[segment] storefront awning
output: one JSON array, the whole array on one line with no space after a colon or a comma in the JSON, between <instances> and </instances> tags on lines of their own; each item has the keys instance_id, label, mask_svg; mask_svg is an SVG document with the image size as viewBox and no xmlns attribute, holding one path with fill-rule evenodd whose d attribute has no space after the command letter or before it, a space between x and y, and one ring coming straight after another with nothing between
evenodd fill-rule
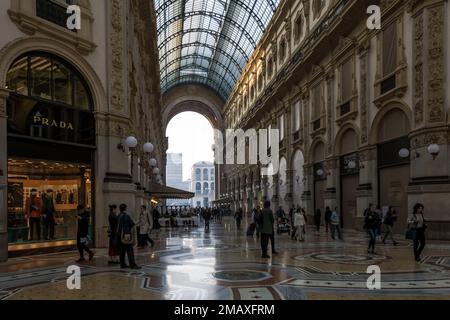
<instances>
[{"instance_id":1,"label":"storefront awning","mask_svg":"<svg viewBox=\"0 0 450 320\"><path fill-rule=\"evenodd\" d=\"M150 183L149 189L148 192L151 196L160 199L190 199L194 197L196 195L193 193L182 190L177 189L163 185L158 184L154 183Z\"/></svg>"}]
</instances>

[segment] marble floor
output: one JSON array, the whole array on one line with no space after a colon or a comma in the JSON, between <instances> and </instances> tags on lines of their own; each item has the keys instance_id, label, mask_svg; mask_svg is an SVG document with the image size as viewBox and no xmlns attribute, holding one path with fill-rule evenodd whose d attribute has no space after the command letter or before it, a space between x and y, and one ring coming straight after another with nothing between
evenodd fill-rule
<instances>
[{"instance_id":1,"label":"marble floor","mask_svg":"<svg viewBox=\"0 0 450 320\"><path fill-rule=\"evenodd\" d=\"M377 255L367 255L367 239L365 234L348 231L344 233L344 241L334 241L328 238L324 230L319 234L308 228L306 241L300 243L289 239L287 234L276 236L276 248L280 253L267 260L262 258L258 239L245 237L245 228L237 232L231 220L225 220L222 224L212 223L210 232L206 234L202 228L165 230L153 235L157 246L153 249L135 250L138 263L142 266L141 270L121 269L117 266L108 266L107 249L96 249L95 259L89 263L79 264L82 273L80 290L67 290L67 267L76 264L77 252L67 252L10 259L7 263L0 264L0 299L23 300L65 300L122 299L145 300L149 299L190 300L329 300L344 299L348 300L375 299L450 299L450 243L428 241L424 254L424 259L420 264L414 261L410 242L399 238L399 246L377 244ZM367 289L367 268L372 265L380 266L381 273L381 290L371 290Z\"/></svg>"}]
</instances>

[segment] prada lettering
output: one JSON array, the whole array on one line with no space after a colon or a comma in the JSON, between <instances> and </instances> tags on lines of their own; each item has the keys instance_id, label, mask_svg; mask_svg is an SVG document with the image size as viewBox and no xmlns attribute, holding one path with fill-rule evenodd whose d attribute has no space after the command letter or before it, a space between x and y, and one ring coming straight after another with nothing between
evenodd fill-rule
<instances>
[{"instance_id":1,"label":"prada lettering","mask_svg":"<svg viewBox=\"0 0 450 320\"><path fill-rule=\"evenodd\" d=\"M34 116L34 118L33 120L34 124L39 124L43 126L54 127L62 129L70 130L74 130L73 124L69 122L59 121L54 120L50 120L50 119L38 116Z\"/></svg>"}]
</instances>

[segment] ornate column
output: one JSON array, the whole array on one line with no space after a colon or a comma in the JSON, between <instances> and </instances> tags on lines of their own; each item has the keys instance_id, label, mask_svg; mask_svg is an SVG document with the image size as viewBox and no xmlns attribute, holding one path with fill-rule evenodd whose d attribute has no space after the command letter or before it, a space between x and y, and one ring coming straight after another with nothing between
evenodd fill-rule
<instances>
[{"instance_id":1,"label":"ornate column","mask_svg":"<svg viewBox=\"0 0 450 320\"><path fill-rule=\"evenodd\" d=\"M376 203L378 188L378 181L377 146L366 146L359 149L359 155L360 166L359 177L359 185L357 193L357 209L355 226L362 226L363 214L364 210L368 207L370 203Z\"/></svg>"},{"instance_id":2,"label":"ornate column","mask_svg":"<svg viewBox=\"0 0 450 320\"><path fill-rule=\"evenodd\" d=\"M331 208L337 207L337 187L339 179L339 175L340 175L338 163L339 158L331 157L326 160L325 165L325 170L327 173L327 188L324 197L325 207L328 206Z\"/></svg>"},{"instance_id":3,"label":"ornate column","mask_svg":"<svg viewBox=\"0 0 450 320\"><path fill-rule=\"evenodd\" d=\"M268 199L268 185L267 187L268 181L268 176L262 176L261 179L262 197L262 201L264 202L271 199Z\"/></svg>"},{"instance_id":4,"label":"ornate column","mask_svg":"<svg viewBox=\"0 0 450 320\"><path fill-rule=\"evenodd\" d=\"M272 199L270 200L272 203L272 208L277 209L279 205L279 185L280 179L279 174L275 174L274 176L273 174L273 192Z\"/></svg>"},{"instance_id":5,"label":"ornate column","mask_svg":"<svg viewBox=\"0 0 450 320\"><path fill-rule=\"evenodd\" d=\"M304 191L301 198L303 202L303 206L307 214L307 215L311 216L315 213L313 212L314 208L314 204L312 202L312 191L314 186L314 182L313 165L305 165L304 168L305 186Z\"/></svg>"},{"instance_id":6,"label":"ornate column","mask_svg":"<svg viewBox=\"0 0 450 320\"><path fill-rule=\"evenodd\" d=\"M286 170L286 187L287 185L285 200L284 198L287 208L285 209L290 209L293 205L293 192L294 184L293 186L294 180L293 182L295 171L296 170Z\"/></svg>"},{"instance_id":7,"label":"ornate column","mask_svg":"<svg viewBox=\"0 0 450 320\"><path fill-rule=\"evenodd\" d=\"M0 152L0 262L8 260L8 241L7 218L7 179L8 175L7 158L7 101L10 92L4 89L0 89Z\"/></svg>"}]
</instances>

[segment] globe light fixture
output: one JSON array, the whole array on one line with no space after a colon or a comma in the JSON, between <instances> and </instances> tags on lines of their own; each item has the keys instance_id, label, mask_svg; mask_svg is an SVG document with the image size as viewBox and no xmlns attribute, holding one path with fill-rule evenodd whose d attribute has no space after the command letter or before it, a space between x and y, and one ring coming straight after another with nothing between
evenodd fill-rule
<instances>
[{"instance_id":1,"label":"globe light fixture","mask_svg":"<svg viewBox=\"0 0 450 320\"><path fill-rule=\"evenodd\" d=\"M438 144L432 144L428 146L427 150L430 155L432 155L434 161L436 159L440 152L440 148Z\"/></svg>"},{"instance_id":2,"label":"globe light fixture","mask_svg":"<svg viewBox=\"0 0 450 320\"><path fill-rule=\"evenodd\" d=\"M145 153L152 153L154 150L154 145L152 143L148 142L143 145L143 149Z\"/></svg>"},{"instance_id":3,"label":"globe light fixture","mask_svg":"<svg viewBox=\"0 0 450 320\"><path fill-rule=\"evenodd\" d=\"M324 174L324 170L320 169L318 169L316 173L318 177L319 176L323 176Z\"/></svg>"},{"instance_id":4,"label":"globe light fixture","mask_svg":"<svg viewBox=\"0 0 450 320\"><path fill-rule=\"evenodd\" d=\"M149 165L152 167L156 167L157 165L157 160L153 158L149 160Z\"/></svg>"},{"instance_id":5,"label":"globe light fixture","mask_svg":"<svg viewBox=\"0 0 450 320\"><path fill-rule=\"evenodd\" d=\"M404 159L409 157L410 155L410 151L406 148L402 148L399 152L399 154L400 158Z\"/></svg>"},{"instance_id":6,"label":"globe light fixture","mask_svg":"<svg viewBox=\"0 0 450 320\"><path fill-rule=\"evenodd\" d=\"M347 165L348 168L353 170L354 169L356 168L356 162L352 160L348 162Z\"/></svg>"},{"instance_id":7,"label":"globe light fixture","mask_svg":"<svg viewBox=\"0 0 450 320\"><path fill-rule=\"evenodd\" d=\"M154 174L156 175L160 174L160 169L158 168L154 168L153 171Z\"/></svg>"},{"instance_id":8,"label":"globe light fixture","mask_svg":"<svg viewBox=\"0 0 450 320\"><path fill-rule=\"evenodd\" d=\"M133 136L130 136L126 138L125 142L125 146L129 148L136 148L138 144L138 140Z\"/></svg>"}]
</instances>

